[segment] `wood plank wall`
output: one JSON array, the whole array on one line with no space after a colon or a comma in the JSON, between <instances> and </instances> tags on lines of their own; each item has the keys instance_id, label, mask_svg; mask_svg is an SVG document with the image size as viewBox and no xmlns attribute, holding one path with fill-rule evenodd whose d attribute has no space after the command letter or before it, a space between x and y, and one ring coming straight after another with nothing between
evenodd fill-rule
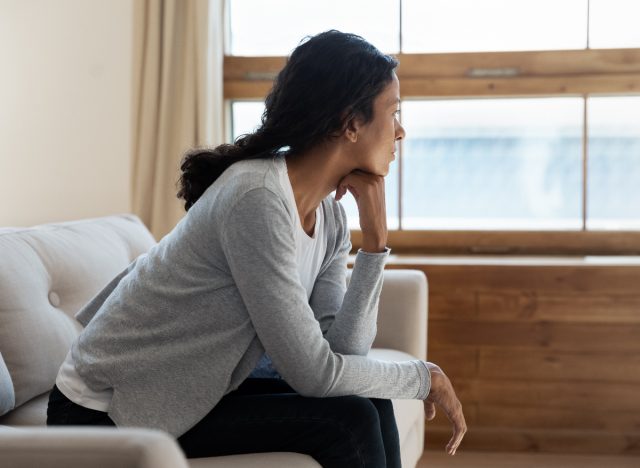
<instances>
[{"instance_id":1,"label":"wood plank wall","mask_svg":"<svg viewBox=\"0 0 640 468\"><path fill-rule=\"evenodd\" d=\"M599 264L591 262L560 261L543 264L496 262L485 264L412 261L395 262L390 259L386 268L415 268L426 272L429 284L428 359L440 365L450 377L463 404L469 430L462 447L475 450L573 452L587 453L640 454L640 264ZM443 449L450 436L449 422L441 414L426 426L426 448Z\"/></svg>"}]
</instances>

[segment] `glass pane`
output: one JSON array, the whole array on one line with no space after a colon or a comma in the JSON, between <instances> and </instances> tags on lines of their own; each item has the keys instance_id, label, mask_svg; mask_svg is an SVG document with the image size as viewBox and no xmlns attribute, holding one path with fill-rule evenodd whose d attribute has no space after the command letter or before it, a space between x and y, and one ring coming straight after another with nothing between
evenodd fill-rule
<instances>
[{"instance_id":1,"label":"glass pane","mask_svg":"<svg viewBox=\"0 0 640 468\"><path fill-rule=\"evenodd\" d=\"M231 0L230 5L231 31L231 41L230 54L235 55L262 56L275 55L289 55L303 37L331 29L358 34L386 53L394 53L399 51L399 0L325 0L321 1L309 0Z\"/></svg>"},{"instance_id":2,"label":"glass pane","mask_svg":"<svg viewBox=\"0 0 640 468\"><path fill-rule=\"evenodd\" d=\"M588 105L589 144L588 164L587 227L593 229L640 229L640 96L633 97L597 97L589 98Z\"/></svg>"},{"instance_id":3,"label":"glass pane","mask_svg":"<svg viewBox=\"0 0 640 468\"><path fill-rule=\"evenodd\" d=\"M260 119L264 109L264 103L260 101L236 101L232 103L232 136L233 142L239 136L243 134L253 132L260 124ZM398 210L398 169L397 160L390 164L390 169L389 173L385 178L385 191L386 199L385 203L387 211L387 225L388 229L398 229L399 225ZM347 193L340 201L345 209L348 219L349 229L360 230L358 209L355 200L351 194ZM335 196L335 192L332 192L331 196Z\"/></svg>"},{"instance_id":4,"label":"glass pane","mask_svg":"<svg viewBox=\"0 0 640 468\"><path fill-rule=\"evenodd\" d=\"M640 1L636 0L591 0L589 13L590 31L589 44L591 48L615 48L640 47L640 30L638 23L640 16Z\"/></svg>"},{"instance_id":5,"label":"glass pane","mask_svg":"<svg viewBox=\"0 0 640 468\"><path fill-rule=\"evenodd\" d=\"M232 104L232 141L234 141L241 135L254 132L261 125L261 117L264 110L264 102L260 101L234 101Z\"/></svg>"},{"instance_id":6,"label":"glass pane","mask_svg":"<svg viewBox=\"0 0 640 468\"><path fill-rule=\"evenodd\" d=\"M404 53L416 53L537 50L581 49L586 47L587 24L587 0L531 0L527 1L499 0L404 0L402 6L403 41L402 48Z\"/></svg>"},{"instance_id":7,"label":"glass pane","mask_svg":"<svg viewBox=\"0 0 640 468\"><path fill-rule=\"evenodd\" d=\"M535 99L486 99L407 101L402 104L403 124L407 132L403 155L403 228L410 229L581 229L582 132L583 102L582 98L539 98Z\"/></svg>"}]
</instances>

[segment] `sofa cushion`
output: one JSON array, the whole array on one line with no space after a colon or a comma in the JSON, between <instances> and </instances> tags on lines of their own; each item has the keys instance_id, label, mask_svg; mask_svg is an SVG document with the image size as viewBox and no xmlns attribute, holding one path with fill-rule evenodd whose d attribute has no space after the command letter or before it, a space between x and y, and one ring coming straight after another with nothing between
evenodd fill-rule
<instances>
[{"instance_id":1,"label":"sofa cushion","mask_svg":"<svg viewBox=\"0 0 640 468\"><path fill-rule=\"evenodd\" d=\"M384 284L379 298L377 328L377 333L372 347L395 349L406 352L415 358L426 360L427 345L426 340L427 332L427 305L428 285L426 276L421 270L391 269L386 269L384 275ZM350 281L352 269L347 269L347 285ZM424 330L426 333L416 333L415 330Z\"/></svg>"},{"instance_id":2,"label":"sofa cushion","mask_svg":"<svg viewBox=\"0 0 640 468\"><path fill-rule=\"evenodd\" d=\"M59 368L81 327L73 317L78 310L139 255L149 249L156 242L140 219L133 215L119 215L37 226L30 228L5 229L0 232L0 256L2 263L0 270L0 349L10 375L15 395L15 407L52 388Z\"/></svg>"},{"instance_id":3,"label":"sofa cushion","mask_svg":"<svg viewBox=\"0 0 640 468\"><path fill-rule=\"evenodd\" d=\"M416 400L392 400L397 422L403 460L403 466L413 466L422 452L424 428L424 417L423 402ZM0 425L17 426L31 426L44 425L46 421L46 411L49 391L35 398L34 398L0 419ZM382 360L398 361L414 359L411 355L395 350L374 348L369 352L369 357ZM205 467L226 466L213 463L219 457L189 461L191 466ZM244 462L253 462L248 455L229 457L226 461L238 461L235 457ZM299 466L315 466L313 460L308 457L307 464ZM278 466L276 462L279 458L275 457L273 466Z\"/></svg>"},{"instance_id":4,"label":"sofa cushion","mask_svg":"<svg viewBox=\"0 0 640 468\"><path fill-rule=\"evenodd\" d=\"M0 461L3 467L20 468L44 467L51 468L77 468L82 467L107 468L188 468L188 464L179 446L168 434L155 430L132 428L116 430L103 427L67 427L50 428L24 428L13 430L1 430L0 445Z\"/></svg>"},{"instance_id":5,"label":"sofa cushion","mask_svg":"<svg viewBox=\"0 0 640 468\"><path fill-rule=\"evenodd\" d=\"M49 391L44 393L33 398L7 414L0 417L0 425L15 426L42 426L46 425L46 417L48 402Z\"/></svg>"},{"instance_id":6,"label":"sofa cushion","mask_svg":"<svg viewBox=\"0 0 640 468\"><path fill-rule=\"evenodd\" d=\"M269 452L265 453L261 453L201 458L188 459L189 466L192 468L280 468L285 467L308 468L321 468L321 465L310 456L304 454L289 452Z\"/></svg>"}]
</instances>

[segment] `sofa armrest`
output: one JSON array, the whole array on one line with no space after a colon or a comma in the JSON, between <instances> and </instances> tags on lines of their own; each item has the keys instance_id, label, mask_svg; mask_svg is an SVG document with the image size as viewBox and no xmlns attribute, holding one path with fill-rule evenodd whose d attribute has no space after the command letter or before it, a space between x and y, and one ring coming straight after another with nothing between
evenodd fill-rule
<instances>
[{"instance_id":1,"label":"sofa armrest","mask_svg":"<svg viewBox=\"0 0 640 468\"><path fill-rule=\"evenodd\" d=\"M377 335L372 347L398 349L425 361L427 357L428 285L426 276L421 270L397 269L397 270L384 270L384 280L379 302Z\"/></svg>"},{"instance_id":2,"label":"sofa armrest","mask_svg":"<svg viewBox=\"0 0 640 468\"><path fill-rule=\"evenodd\" d=\"M19 468L43 467L52 468L78 468L82 467L103 468L188 468L188 464L177 442L167 434L157 430L125 428L121 429L92 427L50 427L16 428L0 426L0 466Z\"/></svg>"},{"instance_id":3,"label":"sofa armrest","mask_svg":"<svg viewBox=\"0 0 640 468\"><path fill-rule=\"evenodd\" d=\"M426 275L421 270L399 269L384 270L383 285L380 296L378 312L377 334L372 347L394 349L405 352L419 359L426 359L427 351L428 287ZM351 269L348 269L347 281L350 281Z\"/></svg>"}]
</instances>

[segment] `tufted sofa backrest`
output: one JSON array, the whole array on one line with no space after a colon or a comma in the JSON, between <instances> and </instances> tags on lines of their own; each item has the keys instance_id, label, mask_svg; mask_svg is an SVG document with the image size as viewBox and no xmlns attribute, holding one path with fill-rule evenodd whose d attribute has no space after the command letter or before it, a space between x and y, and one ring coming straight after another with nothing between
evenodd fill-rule
<instances>
[{"instance_id":1,"label":"tufted sofa backrest","mask_svg":"<svg viewBox=\"0 0 640 468\"><path fill-rule=\"evenodd\" d=\"M36 226L29 228L0 228L0 415L51 389L60 366L81 326L73 317L77 311L138 256L155 244L155 239L136 215L125 214Z\"/></svg>"}]
</instances>

